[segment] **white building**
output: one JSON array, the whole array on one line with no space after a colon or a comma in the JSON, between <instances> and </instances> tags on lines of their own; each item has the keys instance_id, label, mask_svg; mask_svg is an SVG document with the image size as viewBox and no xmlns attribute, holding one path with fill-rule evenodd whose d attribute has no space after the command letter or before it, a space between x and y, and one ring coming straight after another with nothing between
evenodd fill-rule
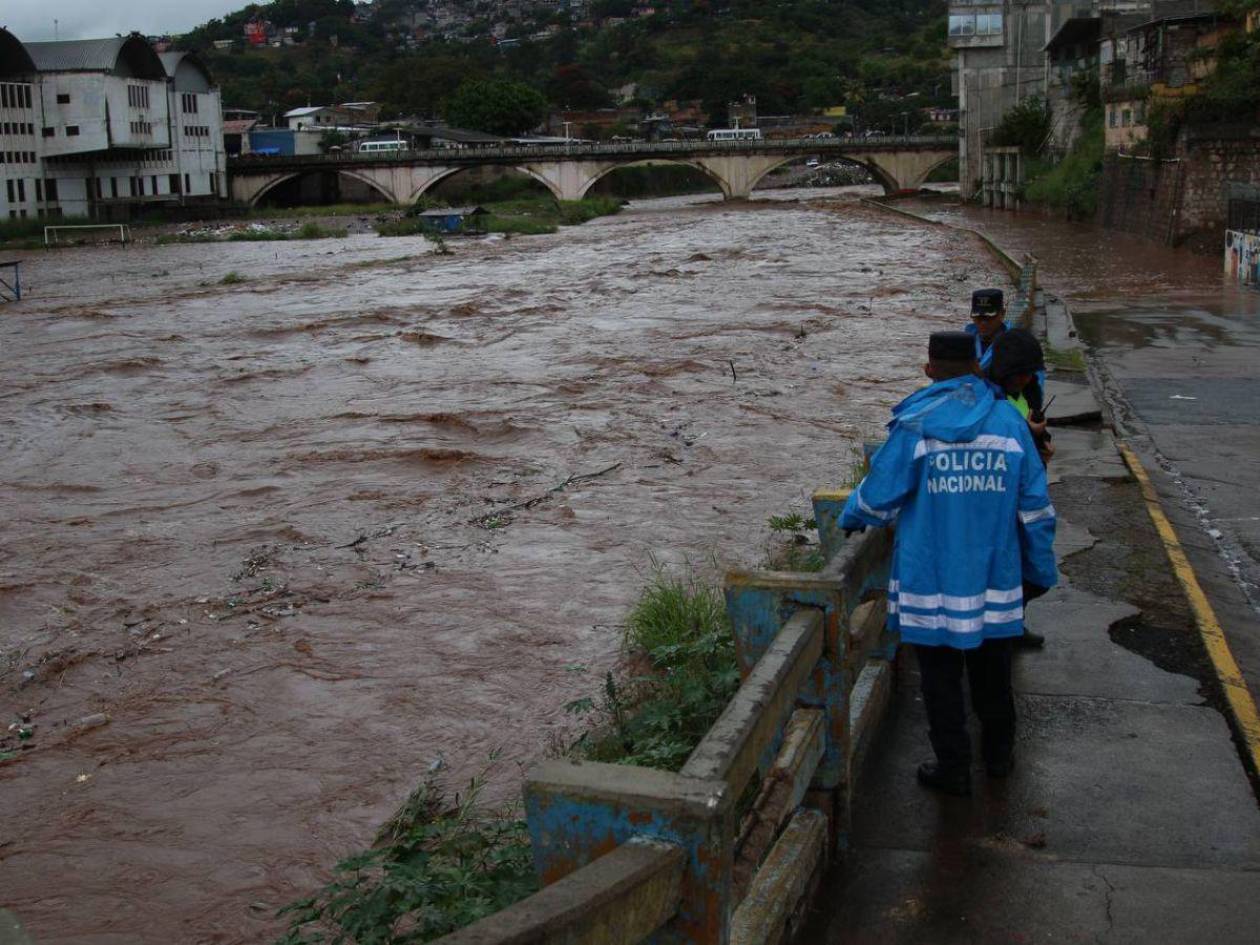
<instances>
[{"instance_id":1,"label":"white building","mask_svg":"<svg viewBox=\"0 0 1260 945\"><path fill-rule=\"evenodd\" d=\"M220 95L203 65L190 53L168 53L160 56L140 34L97 40L24 44L0 28L0 199L0 219L77 217L108 220L129 218L145 205L214 202L227 192Z\"/></svg>"}]
</instances>

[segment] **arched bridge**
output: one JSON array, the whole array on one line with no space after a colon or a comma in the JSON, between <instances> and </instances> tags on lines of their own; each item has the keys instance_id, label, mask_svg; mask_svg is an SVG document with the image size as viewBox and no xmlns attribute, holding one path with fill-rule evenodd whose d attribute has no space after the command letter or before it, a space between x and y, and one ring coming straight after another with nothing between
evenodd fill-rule
<instances>
[{"instance_id":1,"label":"arched bridge","mask_svg":"<svg viewBox=\"0 0 1260 945\"><path fill-rule=\"evenodd\" d=\"M933 169L957 155L957 140L947 137L887 137L864 139L802 139L599 144L535 145L466 149L430 149L390 153L277 156L249 155L229 160L232 199L253 206L278 184L312 172L336 172L364 183L392 203L410 205L441 180L469 167L498 166L513 168L541 182L558 200L580 200L599 179L619 167L641 164L673 163L693 166L712 178L727 199L747 198L761 179L775 168L806 156L853 162L866 168L888 193L917 190Z\"/></svg>"}]
</instances>

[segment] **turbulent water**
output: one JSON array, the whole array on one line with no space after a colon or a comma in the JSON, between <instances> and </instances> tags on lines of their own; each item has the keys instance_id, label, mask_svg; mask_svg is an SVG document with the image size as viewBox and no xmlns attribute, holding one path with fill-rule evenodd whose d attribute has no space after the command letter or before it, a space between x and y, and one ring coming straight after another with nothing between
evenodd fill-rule
<instances>
[{"instance_id":1,"label":"turbulent water","mask_svg":"<svg viewBox=\"0 0 1260 945\"><path fill-rule=\"evenodd\" d=\"M563 703L591 692L619 654L619 624L654 560L712 570L762 559L768 515L806 508L810 491L844 478L855 446L919 380L926 333L962 322L971 287L1000 277L976 242L862 207L848 190L737 204L658 200L553 236L458 242L443 256L420 240L365 237L308 242L69 249L25 258L26 301L0 309L0 503L0 686L7 723L29 724L32 735L0 769L5 814L0 846L0 896L40 943L254 942L279 930L274 908L316 887L336 859L359 846L439 756L459 781L503 751L492 778L501 796L514 792L519 768L573 731Z\"/></svg>"}]
</instances>

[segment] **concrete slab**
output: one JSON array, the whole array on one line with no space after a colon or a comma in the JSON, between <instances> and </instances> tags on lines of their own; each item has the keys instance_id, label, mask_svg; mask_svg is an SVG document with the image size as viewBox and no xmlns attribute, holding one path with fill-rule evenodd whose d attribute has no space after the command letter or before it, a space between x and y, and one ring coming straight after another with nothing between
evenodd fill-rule
<instances>
[{"instance_id":1,"label":"concrete slab","mask_svg":"<svg viewBox=\"0 0 1260 945\"><path fill-rule=\"evenodd\" d=\"M1044 395L1047 402L1054 398L1046 414L1050 426L1059 426L1095 422L1101 420L1101 410L1092 392L1087 383L1071 383L1053 379L1047 379Z\"/></svg>"},{"instance_id":2,"label":"concrete slab","mask_svg":"<svg viewBox=\"0 0 1260 945\"><path fill-rule=\"evenodd\" d=\"M1222 715L1210 708L1057 696L1020 696L1016 770L1007 781L991 781L976 768L974 798L943 798L916 784L914 765L932 757L915 677L898 694L898 716L872 751L855 799L853 836L856 846L931 851L999 835L1018 839L1040 838L1048 855L1070 860L1196 868L1260 869L1260 815Z\"/></svg>"},{"instance_id":3,"label":"concrete slab","mask_svg":"<svg viewBox=\"0 0 1260 945\"><path fill-rule=\"evenodd\" d=\"M1202 701L1196 679L1162 670L1148 660L1113 643L1108 634L1109 627L1126 618L1138 616L1139 610L1122 602L1114 602L1062 585L1028 606L1027 621L1029 628L1047 637L1046 648L1017 662L1014 681L1017 691L1051 695L1073 695L1134 700L1157 703L1197 705Z\"/></svg>"},{"instance_id":4,"label":"concrete slab","mask_svg":"<svg viewBox=\"0 0 1260 945\"><path fill-rule=\"evenodd\" d=\"M1048 479L1051 484L1061 481L1064 477L1081 476L1106 479L1127 479L1130 475L1115 447L1114 436L1107 430L1085 430L1069 428L1061 428L1054 431L1053 438L1056 453L1049 466Z\"/></svg>"},{"instance_id":5,"label":"concrete slab","mask_svg":"<svg viewBox=\"0 0 1260 945\"><path fill-rule=\"evenodd\" d=\"M1056 861L1015 841L994 837L981 842L923 852L899 850L858 850L847 868L829 879L836 887L823 900L845 904L828 922L815 922L797 941L809 945L1048 945L1083 941L1103 945L1186 945L1191 942L1218 945L1253 945L1260 922L1260 898L1255 895L1260 878L1253 872L1229 870L1190 870Z\"/></svg>"},{"instance_id":6,"label":"concrete slab","mask_svg":"<svg viewBox=\"0 0 1260 945\"><path fill-rule=\"evenodd\" d=\"M1086 529L1059 518L1054 544L1055 555L1058 560L1091 548L1097 544L1097 539Z\"/></svg>"}]
</instances>

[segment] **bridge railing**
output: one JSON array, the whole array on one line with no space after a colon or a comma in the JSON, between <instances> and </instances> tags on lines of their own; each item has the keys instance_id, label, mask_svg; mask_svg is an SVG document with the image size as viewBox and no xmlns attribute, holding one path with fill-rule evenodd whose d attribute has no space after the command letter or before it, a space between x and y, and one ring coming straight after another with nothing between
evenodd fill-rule
<instances>
[{"instance_id":1,"label":"bridge railing","mask_svg":"<svg viewBox=\"0 0 1260 945\"><path fill-rule=\"evenodd\" d=\"M785 152L816 153L852 153L903 149L955 148L958 139L945 136L888 136L862 139L775 139L720 141L684 141L496 146L497 147L415 149L384 153L361 154L356 152L304 155L241 155L229 159L229 166L234 169L253 167L265 168L287 163L316 164L389 164L424 162L481 162L535 158L619 157L629 155L709 154L750 152L763 153Z\"/></svg>"},{"instance_id":2,"label":"bridge railing","mask_svg":"<svg viewBox=\"0 0 1260 945\"><path fill-rule=\"evenodd\" d=\"M545 761L529 771L524 788L525 809L537 872L545 885L539 893L440 940L446 945L483 945L551 941L583 945L634 945L651 937L656 941L758 945L788 936L832 855L848 843L850 798L858 766L888 702L896 643L884 630L886 577L892 538L882 529L841 541L837 515L848 492L817 493L813 500L827 564L820 573L737 570L727 574L725 594L742 676L741 687L678 773L591 762Z\"/></svg>"}]
</instances>

